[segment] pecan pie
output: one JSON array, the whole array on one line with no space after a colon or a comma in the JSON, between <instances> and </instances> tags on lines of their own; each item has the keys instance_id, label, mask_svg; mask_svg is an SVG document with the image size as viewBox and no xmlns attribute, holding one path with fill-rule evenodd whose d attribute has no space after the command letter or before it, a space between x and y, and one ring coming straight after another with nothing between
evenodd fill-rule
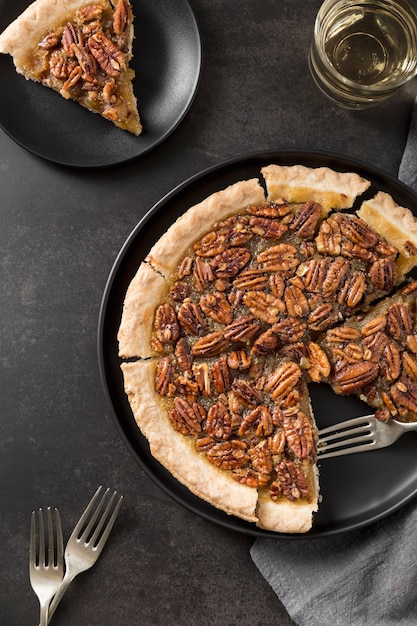
<instances>
[{"instance_id":1,"label":"pecan pie","mask_svg":"<svg viewBox=\"0 0 417 626\"><path fill-rule=\"evenodd\" d=\"M12 55L17 72L25 77L53 89L65 98L73 100L89 110L99 114L120 128L139 136L142 129L132 84L134 72L129 66L132 55L133 27L133 15L129 0L119 0L114 7L109 0L35 0L0 36L0 52Z\"/></svg>"},{"instance_id":2,"label":"pecan pie","mask_svg":"<svg viewBox=\"0 0 417 626\"><path fill-rule=\"evenodd\" d=\"M354 173L338 173L326 168L285 167L273 165L262 169L267 195L257 179L238 182L212 195L180 217L156 243L138 269L126 293L118 338L125 388L137 424L150 443L151 452L168 470L194 493L223 510L271 530L282 532L305 532L310 530L319 499L317 460L317 431L308 393L309 382L330 384L338 394L357 394L378 410L376 415L385 420L394 415L407 420L417 409L417 327L415 305L417 286L407 282L406 275L417 262L417 223L410 211L397 205L389 195L379 192L373 199L365 200L357 213L352 208L355 201L371 184Z\"/></svg>"}]
</instances>

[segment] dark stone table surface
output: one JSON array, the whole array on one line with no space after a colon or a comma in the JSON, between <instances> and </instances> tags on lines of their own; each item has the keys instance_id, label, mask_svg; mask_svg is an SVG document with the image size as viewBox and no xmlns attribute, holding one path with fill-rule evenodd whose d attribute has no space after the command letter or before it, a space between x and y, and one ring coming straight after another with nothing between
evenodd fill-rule
<instances>
[{"instance_id":1,"label":"dark stone table surface","mask_svg":"<svg viewBox=\"0 0 417 626\"><path fill-rule=\"evenodd\" d=\"M209 626L288 626L294 622L252 562L249 552L253 537L233 532L196 515L170 498L146 475L120 439L101 383L97 354L97 324L103 290L119 249L142 216L165 194L193 174L224 160L257 151L320 150L359 159L395 177L405 144L416 85L415 80L390 101L366 112L354 112L335 107L318 92L309 75L307 57L314 18L319 0L190 0L199 24L203 48L203 64L199 88L190 110L176 130L161 144L141 158L103 170L78 169L55 165L26 151L0 130L0 317L0 623L5 626L27 626L38 623L38 602L29 584L28 563L30 512L38 507L55 506L60 509L65 537L69 535L85 504L100 483L126 496L111 539L97 565L74 581L52 620L57 626L84 625Z\"/></svg>"}]
</instances>

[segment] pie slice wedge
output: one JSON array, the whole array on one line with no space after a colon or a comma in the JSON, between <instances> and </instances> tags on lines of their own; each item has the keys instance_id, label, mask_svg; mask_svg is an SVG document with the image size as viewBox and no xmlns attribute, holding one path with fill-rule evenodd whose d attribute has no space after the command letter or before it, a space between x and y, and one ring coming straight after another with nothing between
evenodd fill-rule
<instances>
[{"instance_id":1,"label":"pie slice wedge","mask_svg":"<svg viewBox=\"0 0 417 626\"><path fill-rule=\"evenodd\" d=\"M57 92L66 99L71 99L92 112L97 113L123 130L139 135L142 129L132 83L135 73L128 65L132 57L133 27L133 14L129 0L119 0L114 7L109 0L35 0L0 36L0 52L11 55L18 73Z\"/></svg>"}]
</instances>

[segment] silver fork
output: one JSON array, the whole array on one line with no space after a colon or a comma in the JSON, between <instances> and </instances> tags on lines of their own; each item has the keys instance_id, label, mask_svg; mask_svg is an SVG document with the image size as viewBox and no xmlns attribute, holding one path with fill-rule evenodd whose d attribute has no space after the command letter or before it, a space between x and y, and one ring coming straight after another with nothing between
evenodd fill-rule
<instances>
[{"instance_id":1,"label":"silver fork","mask_svg":"<svg viewBox=\"0 0 417 626\"><path fill-rule=\"evenodd\" d=\"M392 444L404 433L408 431L417 430L417 422L403 423L391 418L386 424L377 419L372 415L367 415L342 422L318 431L318 458L321 459L378 449L386 447Z\"/></svg>"},{"instance_id":2,"label":"silver fork","mask_svg":"<svg viewBox=\"0 0 417 626\"><path fill-rule=\"evenodd\" d=\"M107 541L119 511L124 496L118 496L114 491L103 512L104 505L110 489L106 489L96 507L102 487L100 486L89 503L74 529L65 548L65 560L66 570L62 583L52 601L49 610L49 618L50 620L69 585L76 576L92 567L100 555ZM110 515L113 506L113 511Z\"/></svg>"},{"instance_id":3,"label":"silver fork","mask_svg":"<svg viewBox=\"0 0 417 626\"><path fill-rule=\"evenodd\" d=\"M42 509L38 510L39 528L37 533L36 512L32 511L30 537L29 570L31 586L39 599L40 605L40 626L46 626L48 622L50 601L62 583L64 572L62 529L59 512L55 508L55 535L52 517L51 508L47 507L47 546L45 542L45 535L44 518Z\"/></svg>"}]
</instances>

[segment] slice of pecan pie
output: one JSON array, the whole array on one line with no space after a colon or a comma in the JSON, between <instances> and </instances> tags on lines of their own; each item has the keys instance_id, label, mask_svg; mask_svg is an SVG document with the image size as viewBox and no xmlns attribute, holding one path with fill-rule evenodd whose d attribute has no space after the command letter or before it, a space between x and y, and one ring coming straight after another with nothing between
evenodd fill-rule
<instances>
[{"instance_id":1,"label":"slice of pecan pie","mask_svg":"<svg viewBox=\"0 0 417 626\"><path fill-rule=\"evenodd\" d=\"M357 339L379 320L379 309L371 309L373 303L391 294L417 260L417 225L410 211L397 206L385 193L363 203L360 216L349 211L356 199L369 187L369 182L355 174L335 172L326 168L285 167L273 165L261 170L266 182L267 196L257 179L238 182L186 211L153 246L128 288L118 335L120 357L130 360L122 364L126 392L137 424L148 439L152 454L195 494L223 510L268 529L281 532L307 532L320 499L316 461L317 431L307 388L308 382L331 383L339 393L359 393L371 399L371 386L379 375L369 354L377 355L377 348ZM350 324L357 329L350 345L330 344L330 336ZM355 386L342 389L345 373L351 382L350 357L365 362ZM415 372L412 349L403 366ZM394 351L380 358L382 362L398 359ZM398 375L394 382L397 387L404 382ZM337 354L346 354L342 367ZM363 330L361 320L370 309Z\"/></svg>"},{"instance_id":2,"label":"slice of pecan pie","mask_svg":"<svg viewBox=\"0 0 417 626\"><path fill-rule=\"evenodd\" d=\"M55 90L65 98L73 100L89 110L99 114L121 128L139 136L142 129L132 84L134 72L129 66L132 55L133 29L133 16L129 0L119 0L115 7L107 0L35 0L0 36L0 52L10 54L13 58L16 70L26 78L40 83Z\"/></svg>"}]
</instances>

